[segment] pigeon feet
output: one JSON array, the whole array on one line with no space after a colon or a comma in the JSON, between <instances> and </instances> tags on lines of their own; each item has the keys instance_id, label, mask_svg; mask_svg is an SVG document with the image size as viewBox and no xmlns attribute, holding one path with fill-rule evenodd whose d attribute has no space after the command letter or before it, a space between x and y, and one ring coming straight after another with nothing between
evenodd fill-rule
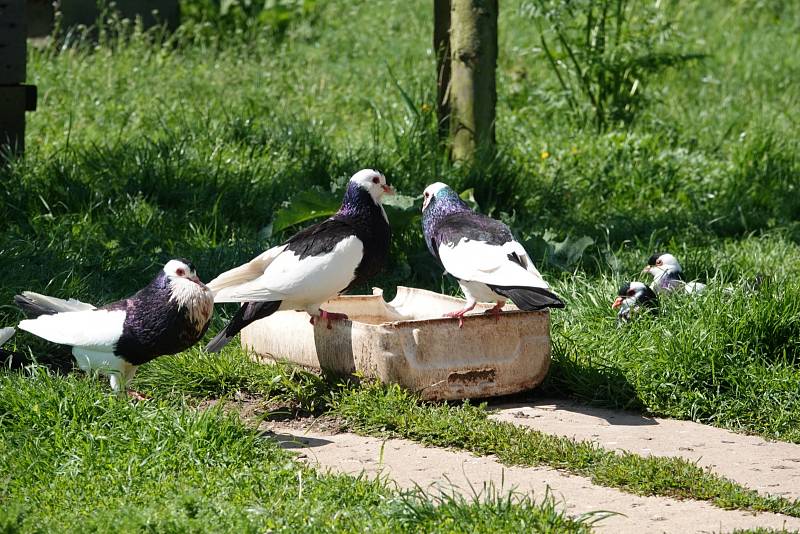
<instances>
[{"instance_id":1,"label":"pigeon feet","mask_svg":"<svg viewBox=\"0 0 800 534\"><path fill-rule=\"evenodd\" d=\"M475 303L460 310L452 312L445 313L443 316L453 318L458 318L459 322L459 328L463 328L463 316L468 312L472 310L475 306Z\"/></svg>"},{"instance_id":2,"label":"pigeon feet","mask_svg":"<svg viewBox=\"0 0 800 534\"><path fill-rule=\"evenodd\" d=\"M484 312L486 314L492 314L495 318L496 322L499 322L499 317L502 312L502 309L505 304L505 300L501 302L497 302L494 307Z\"/></svg>"},{"instance_id":3,"label":"pigeon feet","mask_svg":"<svg viewBox=\"0 0 800 534\"><path fill-rule=\"evenodd\" d=\"M348 316L342 313L328 312L320 308L319 310L321 319L327 320L327 329L332 329L331 320L348 320ZM312 316L310 321L313 326L315 323L315 318L316 317Z\"/></svg>"},{"instance_id":4,"label":"pigeon feet","mask_svg":"<svg viewBox=\"0 0 800 534\"><path fill-rule=\"evenodd\" d=\"M149 397L138 392L134 390L127 390L127 396L132 399L138 401L144 401L149 400Z\"/></svg>"}]
</instances>

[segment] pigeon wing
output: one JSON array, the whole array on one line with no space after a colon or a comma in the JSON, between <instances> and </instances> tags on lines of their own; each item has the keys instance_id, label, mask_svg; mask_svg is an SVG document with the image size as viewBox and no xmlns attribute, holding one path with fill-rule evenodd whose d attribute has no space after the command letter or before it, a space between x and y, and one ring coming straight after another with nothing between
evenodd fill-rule
<instances>
[{"instance_id":1,"label":"pigeon wing","mask_svg":"<svg viewBox=\"0 0 800 534\"><path fill-rule=\"evenodd\" d=\"M344 290L352 281L363 256L363 242L357 238L350 222L334 219L329 219L297 234L288 240L284 248L270 263L259 277L246 283L225 288L215 295L215 302L238 302L280 300L290 302L322 302Z\"/></svg>"},{"instance_id":2,"label":"pigeon wing","mask_svg":"<svg viewBox=\"0 0 800 534\"><path fill-rule=\"evenodd\" d=\"M35 319L24 320L19 323L19 328L52 342L75 346L104 348L113 349L122 334L126 312L120 309L110 310L98 310L76 311L59 313L51 315L42 315Z\"/></svg>"},{"instance_id":3,"label":"pigeon wing","mask_svg":"<svg viewBox=\"0 0 800 534\"><path fill-rule=\"evenodd\" d=\"M438 243L438 254L447 272L462 280L481 282L492 286L549 288L548 284L544 281L522 245L514 239L510 230L505 224L485 216L470 212L464 212L444 219L437 229L434 238Z\"/></svg>"}]
</instances>

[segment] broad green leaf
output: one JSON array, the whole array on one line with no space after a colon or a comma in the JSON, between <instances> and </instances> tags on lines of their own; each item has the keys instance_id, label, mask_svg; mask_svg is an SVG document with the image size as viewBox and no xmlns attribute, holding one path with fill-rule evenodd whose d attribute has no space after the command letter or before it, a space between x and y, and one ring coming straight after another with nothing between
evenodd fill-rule
<instances>
[{"instance_id":1,"label":"broad green leaf","mask_svg":"<svg viewBox=\"0 0 800 534\"><path fill-rule=\"evenodd\" d=\"M394 195L385 195L382 202L384 206L392 206L401 209L409 209L415 206L413 205L422 197L418 196L414 197L398 193Z\"/></svg>"},{"instance_id":2,"label":"broad green leaf","mask_svg":"<svg viewBox=\"0 0 800 534\"><path fill-rule=\"evenodd\" d=\"M474 193L474 188L470 188L465 190L459 195L461 199L465 201L469 205L471 209L475 210L479 210L479 206L475 198Z\"/></svg>"},{"instance_id":3,"label":"broad green leaf","mask_svg":"<svg viewBox=\"0 0 800 534\"><path fill-rule=\"evenodd\" d=\"M306 221L329 216L337 212L341 203L341 198L330 192L316 189L309 189L298 193L293 197L288 206L278 210L273 221L272 233L278 233L290 227Z\"/></svg>"}]
</instances>

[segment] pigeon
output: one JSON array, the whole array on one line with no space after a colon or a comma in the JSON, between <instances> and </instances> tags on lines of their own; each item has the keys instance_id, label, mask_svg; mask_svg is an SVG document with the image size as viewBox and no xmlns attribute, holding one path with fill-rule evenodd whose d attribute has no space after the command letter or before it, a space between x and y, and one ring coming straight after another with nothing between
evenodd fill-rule
<instances>
[{"instance_id":1,"label":"pigeon","mask_svg":"<svg viewBox=\"0 0 800 534\"><path fill-rule=\"evenodd\" d=\"M0 347L6 343L15 333L15 329L11 327L6 327L4 328L0 328Z\"/></svg>"},{"instance_id":2,"label":"pigeon","mask_svg":"<svg viewBox=\"0 0 800 534\"><path fill-rule=\"evenodd\" d=\"M14 353L10 352L1 348L15 333L15 329L11 327L7 327L3 328L0 328L0 362L4 361Z\"/></svg>"},{"instance_id":3,"label":"pigeon","mask_svg":"<svg viewBox=\"0 0 800 534\"><path fill-rule=\"evenodd\" d=\"M160 356L178 353L190 347L200 340L208 328L213 311L213 297L210 291L199 279L191 262L181 259L171 259L148 285L130 297L99 308L74 299L64 300L31 292L24 292L13 299L30 319L19 322L19 328L52 342L72 346L72 352L79 367L86 372L96 370L108 375L112 389L119 394L127 394L127 383L132 379L138 366Z\"/></svg>"},{"instance_id":4,"label":"pigeon","mask_svg":"<svg viewBox=\"0 0 800 534\"><path fill-rule=\"evenodd\" d=\"M388 256L391 234L387 216L381 204L384 194L395 194L382 173L371 169L362 169L350 178L340 209L335 215L292 236L284 243L268 250L247 263L223 273L209 283L216 303L233 302L243 303L232 319L206 347L209 352L218 352L244 327L279 310L306 310L311 316L311 325L317 317L326 320L329 330L333 319L348 319L345 314L327 312L320 308L324 302L375 275L381 270Z\"/></svg>"},{"instance_id":5,"label":"pigeon","mask_svg":"<svg viewBox=\"0 0 800 534\"><path fill-rule=\"evenodd\" d=\"M706 285L698 282L684 282L682 268L679 262L672 254L666 253L655 253L648 259L648 264L641 273L650 273L654 278L651 288L657 293L667 293L682 289L685 292L691 294L698 294L706 289Z\"/></svg>"},{"instance_id":6,"label":"pigeon","mask_svg":"<svg viewBox=\"0 0 800 534\"><path fill-rule=\"evenodd\" d=\"M618 295L612 305L612 309L619 309L617 316L618 323L628 322L632 319L632 315L644 310L654 313L658 311L658 298L655 292L649 287L641 282L634 281L632 282L625 282L619 287Z\"/></svg>"},{"instance_id":7,"label":"pigeon","mask_svg":"<svg viewBox=\"0 0 800 534\"><path fill-rule=\"evenodd\" d=\"M515 240L509 227L501 222L475 212L446 184L438 182L427 187L423 192L422 223L425 240L431 254L440 261L446 271L457 279L467 301L463 309L445 315L459 319L459 327L463 327L463 316L474 308L477 301L496 302L495 307L486 311L498 316L507 299L511 300L521 309L527 311L538 310L546 307L563 308L564 304L558 296L551 292L522 245Z\"/></svg>"}]
</instances>

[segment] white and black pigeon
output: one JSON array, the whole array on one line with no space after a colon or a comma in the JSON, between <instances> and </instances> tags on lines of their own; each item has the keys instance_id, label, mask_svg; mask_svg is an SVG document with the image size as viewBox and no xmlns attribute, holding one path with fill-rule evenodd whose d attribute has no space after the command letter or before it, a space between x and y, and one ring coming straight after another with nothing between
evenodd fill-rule
<instances>
[{"instance_id":1,"label":"white and black pigeon","mask_svg":"<svg viewBox=\"0 0 800 534\"><path fill-rule=\"evenodd\" d=\"M692 294L696 294L700 293L706 289L706 285L699 282L685 282L681 265L673 255L668 253L655 253L649 258L647 266L643 269L642 273L649 273L654 277L652 288L656 293L666 293L673 292L677 290Z\"/></svg>"},{"instance_id":2,"label":"white and black pigeon","mask_svg":"<svg viewBox=\"0 0 800 534\"><path fill-rule=\"evenodd\" d=\"M223 273L208 284L214 294L216 303L233 302L243 303L232 319L206 347L209 352L217 352L245 327L254 321L266 317L279 310L306 310L311 316L311 324L317 316L327 321L330 329L332 319L347 319L346 315L328 312L320 308L324 302L375 275L382 269L389 252L391 232L386 214L381 204L384 195L394 193L382 173L371 169L363 169L350 178L339 212L328 219L305 229L291 237L284 243L268 250L247 263Z\"/></svg>"},{"instance_id":3,"label":"white and black pigeon","mask_svg":"<svg viewBox=\"0 0 800 534\"><path fill-rule=\"evenodd\" d=\"M619 323L627 322L631 320L635 314L645 311L656 313L658 309L658 298L655 292L649 287L641 282L634 281L632 282L624 282L620 287L617 296L612 305L612 309L620 308L617 314L617 319Z\"/></svg>"},{"instance_id":4,"label":"white and black pigeon","mask_svg":"<svg viewBox=\"0 0 800 534\"><path fill-rule=\"evenodd\" d=\"M489 312L499 314L507 299L512 300L517 307L526 311L538 310L546 307L563 308L564 304L558 296L551 292L522 245L515 240L509 227L501 222L475 212L446 184L438 182L427 187L423 192L422 220L424 237L430 251L442 264L446 272L455 276L467 299L465 308L445 315L459 319L459 327L463 326L463 316L475 307L477 301L497 303Z\"/></svg>"},{"instance_id":5,"label":"white and black pigeon","mask_svg":"<svg viewBox=\"0 0 800 534\"><path fill-rule=\"evenodd\" d=\"M183 258L168 261L152 282L132 296L99 308L73 299L66 300L28 292L15 296L14 300L31 319L20 321L19 328L52 342L72 346L72 352L79 367L86 372L99 371L110 376L111 389L120 394L127 394L127 383L133 378L137 367L159 356L178 353L190 347L200 340L208 328L213 311L213 297L210 291L199 279L192 264Z\"/></svg>"}]
</instances>

